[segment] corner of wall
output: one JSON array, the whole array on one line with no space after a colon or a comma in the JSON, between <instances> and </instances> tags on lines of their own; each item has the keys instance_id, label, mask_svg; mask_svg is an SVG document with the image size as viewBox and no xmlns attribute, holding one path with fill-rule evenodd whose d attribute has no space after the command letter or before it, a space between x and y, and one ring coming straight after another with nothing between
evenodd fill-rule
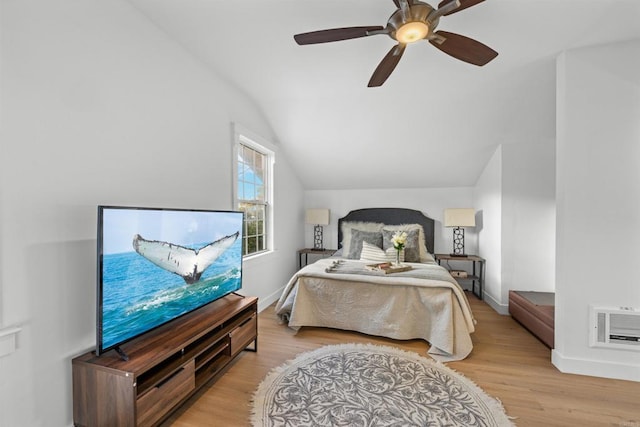
<instances>
[{"instance_id":1,"label":"corner of wall","mask_svg":"<svg viewBox=\"0 0 640 427\"><path fill-rule=\"evenodd\" d=\"M501 236L502 208L502 145L499 145L479 177L473 190L473 205L477 212L476 223L476 229L478 237L478 254L486 260L484 295L488 302L492 300L491 306L499 312L502 305L501 297L502 291L502 259L501 250L502 240Z\"/></svg>"}]
</instances>

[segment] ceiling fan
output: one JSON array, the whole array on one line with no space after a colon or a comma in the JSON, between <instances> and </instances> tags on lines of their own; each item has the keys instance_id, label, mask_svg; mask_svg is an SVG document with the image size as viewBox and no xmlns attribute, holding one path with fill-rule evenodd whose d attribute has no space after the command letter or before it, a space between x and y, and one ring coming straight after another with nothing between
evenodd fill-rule
<instances>
[{"instance_id":1,"label":"ceiling fan","mask_svg":"<svg viewBox=\"0 0 640 427\"><path fill-rule=\"evenodd\" d=\"M299 45L315 44L345 40L375 35L384 34L397 41L396 45L389 51L379 64L368 83L368 87L375 87L380 86L386 81L397 65L403 54L407 44L422 40L426 40L438 49L455 58L479 66L483 66L495 58L499 54L489 47L473 39L457 34L444 31L435 31L441 17L455 13L480 3L485 0L444 0L440 2L437 9L424 2L417 0L393 0L397 9L389 18L386 26L362 26L330 29L298 34L293 37Z\"/></svg>"}]
</instances>

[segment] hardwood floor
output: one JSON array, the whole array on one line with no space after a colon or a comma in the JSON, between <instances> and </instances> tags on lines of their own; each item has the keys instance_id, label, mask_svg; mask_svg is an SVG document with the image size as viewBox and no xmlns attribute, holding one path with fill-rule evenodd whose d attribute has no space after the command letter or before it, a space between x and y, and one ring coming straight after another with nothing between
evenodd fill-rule
<instances>
[{"instance_id":1,"label":"hardwood floor","mask_svg":"<svg viewBox=\"0 0 640 427\"><path fill-rule=\"evenodd\" d=\"M476 332L472 336L475 350L463 361L446 364L473 381L491 395L501 400L507 412L518 426L601 426L640 427L640 383L636 382L606 379L560 373L550 362L550 350L510 317L500 315L483 302L468 294L477 324ZM259 315L259 345L257 353L245 352L216 383L196 394L187 404L164 423L163 427L238 426L249 426L250 398L263 377L273 368L293 358L299 353L326 345L353 342L395 346L424 355L429 346L422 340L397 341L350 332L319 328L303 328L296 334L284 325L278 324L272 305Z\"/></svg>"}]
</instances>

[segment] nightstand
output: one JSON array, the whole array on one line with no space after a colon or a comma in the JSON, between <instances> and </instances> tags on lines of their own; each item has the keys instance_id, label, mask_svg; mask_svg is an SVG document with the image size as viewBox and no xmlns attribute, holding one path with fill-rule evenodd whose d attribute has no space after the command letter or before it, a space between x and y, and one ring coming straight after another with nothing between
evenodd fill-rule
<instances>
[{"instance_id":1,"label":"nightstand","mask_svg":"<svg viewBox=\"0 0 640 427\"><path fill-rule=\"evenodd\" d=\"M311 254L318 255L322 257L327 257L333 255L336 251L336 249L323 249L305 248L297 250L298 256L298 269L302 268L302 256L305 255L305 261L304 265L306 266L308 263L308 255Z\"/></svg>"},{"instance_id":2,"label":"nightstand","mask_svg":"<svg viewBox=\"0 0 640 427\"><path fill-rule=\"evenodd\" d=\"M485 259L475 255L459 256L453 256L449 254L435 254L434 257L439 265L442 261L446 261L448 268L449 266L449 261L462 262L472 262L472 274L465 277L454 277L455 281L464 280L472 281L472 293L480 299L483 300L484 277L485 263ZM476 282L478 285L478 293L476 293Z\"/></svg>"}]
</instances>

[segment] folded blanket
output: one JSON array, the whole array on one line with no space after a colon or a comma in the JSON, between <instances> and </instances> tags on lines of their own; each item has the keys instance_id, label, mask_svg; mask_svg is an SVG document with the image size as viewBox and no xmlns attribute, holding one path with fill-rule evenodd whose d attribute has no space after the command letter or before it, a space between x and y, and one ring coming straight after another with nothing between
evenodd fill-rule
<instances>
[{"instance_id":1,"label":"folded blanket","mask_svg":"<svg viewBox=\"0 0 640 427\"><path fill-rule=\"evenodd\" d=\"M335 260L323 270L327 273L356 274L376 276L388 276L392 274L394 278L406 277L419 278L423 279L445 281L457 286L459 285L446 269L437 264L407 263L401 264L410 268L409 270L390 273L386 273L380 270L372 269L367 267L374 265L367 262L340 259L342 260ZM317 268L309 268L302 274L313 273ZM320 266L327 263L326 259L317 265ZM308 267L317 267L313 263Z\"/></svg>"}]
</instances>

